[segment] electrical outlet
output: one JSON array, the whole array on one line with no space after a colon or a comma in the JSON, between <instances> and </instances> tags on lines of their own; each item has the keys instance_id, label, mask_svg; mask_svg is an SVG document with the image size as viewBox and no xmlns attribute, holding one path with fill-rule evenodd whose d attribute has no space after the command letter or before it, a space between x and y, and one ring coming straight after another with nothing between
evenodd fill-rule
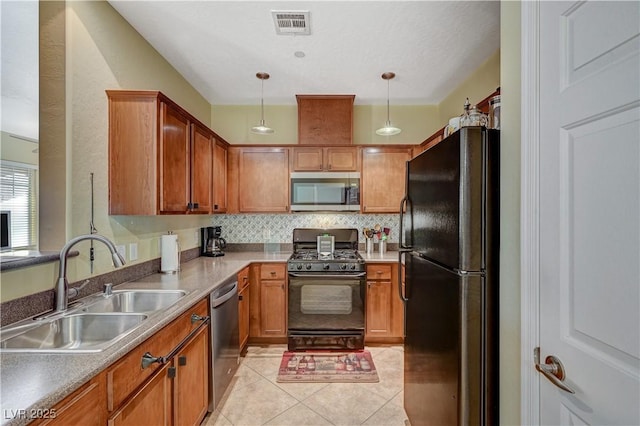
<instances>
[{"instance_id":1,"label":"electrical outlet","mask_svg":"<svg viewBox=\"0 0 640 426\"><path fill-rule=\"evenodd\" d=\"M125 245L116 245L116 249L119 254L126 260L126 250Z\"/></svg>"},{"instance_id":2,"label":"electrical outlet","mask_svg":"<svg viewBox=\"0 0 640 426\"><path fill-rule=\"evenodd\" d=\"M138 259L138 244L136 243L130 243L129 246L129 255L130 261L134 261Z\"/></svg>"}]
</instances>

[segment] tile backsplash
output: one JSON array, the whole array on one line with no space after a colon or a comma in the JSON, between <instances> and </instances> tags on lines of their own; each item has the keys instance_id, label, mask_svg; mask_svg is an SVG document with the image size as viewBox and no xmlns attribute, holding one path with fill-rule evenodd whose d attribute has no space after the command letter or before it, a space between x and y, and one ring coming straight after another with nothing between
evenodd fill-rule
<instances>
[{"instance_id":1,"label":"tile backsplash","mask_svg":"<svg viewBox=\"0 0 640 426\"><path fill-rule=\"evenodd\" d=\"M260 243L268 242L287 243L292 243L292 232L294 228L358 228L360 243L364 242L362 231L365 227L372 228L377 224L384 228L390 228L389 243L398 243L399 214L360 214L350 213L346 214L336 213L296 213L294 214L231 214L212 217L212 225L222 226L222 236L228 243L235 244Z\"/></svg>"}]
</instances>

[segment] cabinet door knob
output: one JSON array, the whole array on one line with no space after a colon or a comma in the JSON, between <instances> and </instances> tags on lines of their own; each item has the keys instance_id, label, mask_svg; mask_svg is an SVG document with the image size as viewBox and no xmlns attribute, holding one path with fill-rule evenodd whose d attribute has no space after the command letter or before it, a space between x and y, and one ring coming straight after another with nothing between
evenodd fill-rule
<instances>
[{"instance_id":1,"label":"cabinet door knob","mask_svg":"<svg viewBox=\"0 0 640 426\"><path fill-rule=\"evenodd\" d=\"M243 295L239 295L238 298L239 301L242 301L243 299Z\"/></svg>"},{"instance_id":2,"label":"cabinet door knob","mask_svg":"<svg viewBox=\"0 0 640 426\"><path fill-rule=\"evenodd\" d=\"M183 356L178 357L178 365L181 366L185 366L187 363L187 357L185 355L181 355Z\"/></svg>"}]
</instances>

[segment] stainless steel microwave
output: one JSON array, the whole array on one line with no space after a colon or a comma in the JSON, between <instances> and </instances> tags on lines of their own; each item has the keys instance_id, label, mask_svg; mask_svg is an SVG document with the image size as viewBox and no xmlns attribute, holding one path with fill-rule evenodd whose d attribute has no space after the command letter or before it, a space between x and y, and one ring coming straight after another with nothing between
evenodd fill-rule
<instances>
[{"instance_id":1,"label":"stainless steel microwave","mask_svg":"<svg viewBox=\"0 0 640 426\"><path fill-rule=\"evenodd\" d=\"M293 172L290 177L291 211L360 211L360 172Z\"/></svg>"}]
</instances>

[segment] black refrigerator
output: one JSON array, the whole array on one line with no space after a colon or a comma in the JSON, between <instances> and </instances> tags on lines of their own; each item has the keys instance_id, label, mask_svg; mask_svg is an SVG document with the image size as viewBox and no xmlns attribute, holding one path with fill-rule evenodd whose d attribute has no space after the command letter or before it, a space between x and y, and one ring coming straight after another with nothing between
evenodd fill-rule
<instances>
[{"instance_id":1,"label":"black refrigerator","mask_svg":"<svg viewBox=\"0 0 640 426\"><path fill-rule=\"evenodd\" d=\"M406 308L404 363L404 407L412 426L429 425L498 425L498 330L499 158L499 131L478 127L467 127L461 129L407 163L406 195L402 202L400 221L400 257L405 266L405 287L400 289Z\"/></svg>"}]
</instances>

